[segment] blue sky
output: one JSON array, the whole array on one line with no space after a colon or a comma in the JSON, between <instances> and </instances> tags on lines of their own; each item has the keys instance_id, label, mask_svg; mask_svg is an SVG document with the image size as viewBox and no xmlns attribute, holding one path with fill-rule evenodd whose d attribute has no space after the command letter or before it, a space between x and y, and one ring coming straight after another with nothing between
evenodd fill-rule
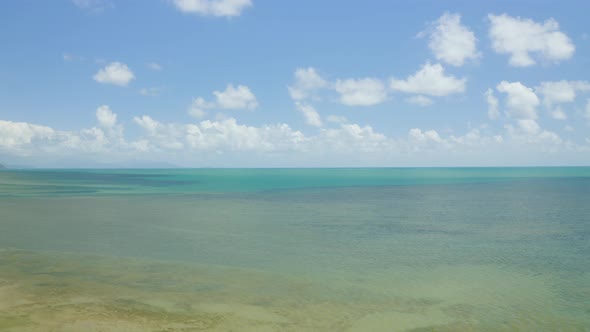
<instances>
[{"instance_id":1,"label":"blue sky","mask_svg":"<svg viewBox=\"0 0 590 332\"><path fill-rule=\"evenodd\" d=\"M43 167L109 167L174 165L187 167L378 166L586 165L590 163L590 93L589 56L590 30L585 22L590 3L583 1L482 1L374 1L166 0L140 1L91 0L9 1L0 2L0 162L10 165L33 165Z\"/></svg>"}]
</instances>

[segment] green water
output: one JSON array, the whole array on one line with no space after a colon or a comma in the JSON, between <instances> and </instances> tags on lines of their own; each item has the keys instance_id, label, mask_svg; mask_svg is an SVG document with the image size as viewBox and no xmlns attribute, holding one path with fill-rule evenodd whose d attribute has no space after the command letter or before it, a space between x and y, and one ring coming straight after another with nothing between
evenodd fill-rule
<instances>
[{"instance_id":1,"label":"green water","mask_svg":"<svg viewBox=\"0 0 590 332\"><path fill-rule=\"evenodd\" d=\"M177 170L36 170L0 172L0 330L5 331L319 331L590 331L590 168L572 168L419 168L397 169L223 169Z\"/></svg>"}]
</instances>

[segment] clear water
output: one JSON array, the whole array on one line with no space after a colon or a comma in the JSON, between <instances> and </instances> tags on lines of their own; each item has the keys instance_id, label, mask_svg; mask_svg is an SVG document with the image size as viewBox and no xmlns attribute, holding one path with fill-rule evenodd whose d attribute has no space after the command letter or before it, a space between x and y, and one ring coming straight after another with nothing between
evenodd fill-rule
<instances>
[{"instance_id":1,"label":"clear water","mask_svg":"<svg viewBox=\"0 0 590 332\"><path fill-rule=\"evenodd\" d=\"M129 170L45 170L0 172L0 330L5 331L319 331L590 331L590 168L574 168L271 169Z\"/></svg>"}]
</instances>

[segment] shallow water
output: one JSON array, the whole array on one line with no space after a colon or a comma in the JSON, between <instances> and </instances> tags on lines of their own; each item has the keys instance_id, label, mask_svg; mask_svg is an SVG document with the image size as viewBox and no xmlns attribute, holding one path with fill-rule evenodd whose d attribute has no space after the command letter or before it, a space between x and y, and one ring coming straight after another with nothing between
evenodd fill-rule
<instances>
[{"instance_id":1,"label":"shallow water","mask_svg":"<svg viewBox=\"0 0 590 332\"><path fill-rule=\"evenodd\" d=\"M212 330L359 331L590 331L590 168L384 169L202 170L49 170L0 172L0 299L0 331L182 331Z\"/></svg>"}]
</instances>

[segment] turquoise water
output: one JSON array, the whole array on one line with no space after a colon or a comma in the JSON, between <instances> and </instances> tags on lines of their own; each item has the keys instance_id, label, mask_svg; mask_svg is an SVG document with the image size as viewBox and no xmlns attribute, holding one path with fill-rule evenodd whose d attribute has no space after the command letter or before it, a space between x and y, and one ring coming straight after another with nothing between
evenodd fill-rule
<instances>
[{"instance_id":1,"label":"turquoise water","mask_svg":"<svg viewBox=\"0 0 590 332\"><path fill-rule=\"evenodd\" d=\"M0 331L191 331L195 330L378 331L589 331L590 323L590 167L569 168L246 169L112 170L29 170L0 171Z\"/></svg>"}]
</instances>

